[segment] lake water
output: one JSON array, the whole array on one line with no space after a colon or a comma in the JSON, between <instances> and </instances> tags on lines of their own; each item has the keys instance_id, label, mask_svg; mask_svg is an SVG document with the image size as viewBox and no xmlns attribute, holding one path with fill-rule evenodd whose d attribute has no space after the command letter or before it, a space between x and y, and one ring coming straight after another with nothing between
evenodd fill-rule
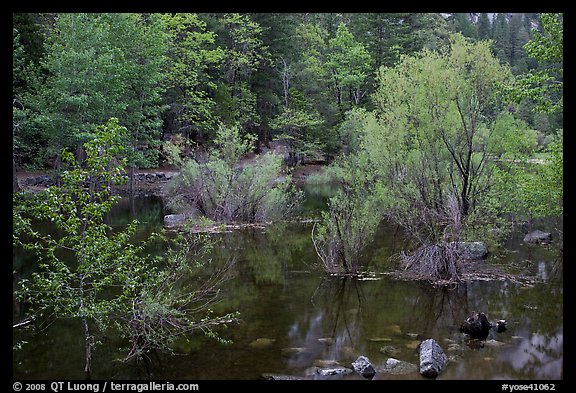
<instances>
[{"instance_id":1,"label":"lake water","mask_svg":"<svg viewBox=\"0 0 576 393\"><path fill-rule=\"evenodd\" d=\"M562 268L556 248L521 244L522 234L517 234L510 239L505 257L491 255L485 263L504 260L529 270L539 280L533 286L524 286L508 281L479 281L463 283L456 288L436 287L424 282L400 281L377 273L371 281L328 276L314 267L317 259L310 237L312 223L284 223L261 229L249 229L221 235L214 259L232 255L237 258L230 278L222 288L221 299L214 307L215 313L240 312L241 321L220 332L221 337L232 340L232 344L223 345L198 332L177 343L175 356L159 355L149 367L118 362L127 354L120 349L127 345L115 337L105 337L93 352L93 379L242 380L261 379L264 374L281 374L318 379L362 379L360 375L321 376L314 367L337 362L346 367L360 355L367 356L376 368L382 368L390 357L418 365L418 342L433 337L452 360L437 379L486 379L555 380L563 378L563 291ZM80 321L59 320L39 334L32 334L32 330L14 329L13 341L28 341L22 348L13 351L13 380L36 379L63 380L83 378L84 346ZM133 217L142 221L142 237L161 226L164 209L160 198L125 200L111 213L112 225L123 226ZM383 225L366 258L365 269L378 273L391 270L389 256L402 248L402 240L394 228ZM492 330L486 341L469 341L459 330L460 323L474 310L484 312L491 321L505 319L508 323L508 329L500 334ZM20 277L28 275L34 262L15 251L13 264ZM425 379L417 371L398 375L378 371L374 379ZM310 198L307 204L310 214L323 206L323 198ZM13 313L15 321L20 317L16 308Z\"/></svg>"}]
</instances>

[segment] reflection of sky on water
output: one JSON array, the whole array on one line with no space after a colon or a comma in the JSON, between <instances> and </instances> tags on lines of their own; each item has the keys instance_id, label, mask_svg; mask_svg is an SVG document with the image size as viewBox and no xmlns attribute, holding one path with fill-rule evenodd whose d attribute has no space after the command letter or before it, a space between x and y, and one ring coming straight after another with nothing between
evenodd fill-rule
<instances>
[{"instance_id":1,"label":"reflection of sky on water","mask_svg":"<svg viewBox=\"0 0 576 393\"><path fill-rule=\"evenodd\" d=\"M302 351L285 356L287 368L300 375L318 359L327 361L334 360L346 367L359 355L366 355L376 367L384 365L388 356L378 350L386 344L398 348L397 359L418 364L417 349L408 347L414 339L408 337L413 333L418 333L421 340L430 337L435 338L448 355L457 355L442 377L448 379L532 379L553 380L562 378L563 342L562 310L561 305L562 291L553 290L544 284L533 287L524 287L508 281L473 282L465 284L456 289L437 288L413 283L401 283L385 280L367 283L350 280L326 280L315 291L315 300L306 312L297 316L287 331L289 345ZM501 333L491 330L487 339L490 343L472 347L458 328L464 314L473 310L484 310L491 321L504 318L509 322L507 331ZM418 379L423 378L417 373L400 376L404 379ZM388 338L386 342L370 342L374 338ZM381 319L386 315L397 315L401 318ZM456 345L459 350L446 351L450 345ZM330 345L325 342L324 338L331 338Z\"/></svg>"},{"instance_id":2,"label":"reflection of sky on water","mask_svg":"<svg viewBox=\"0 0 576 393\"><path fill-rule=\"evenodd\" d=\"M378 281L362 281L329 277L310 268L309 263L317 259L310 241L311 226L268 227L265 231L242 231L223 238L227 249L239 252L235 278L225 284L225 299L231 300L229 312L241 308L242 323L234 326L223 337L234 336L235 344L225 347L214 340L190 341L196 344L188 356L167 357L163 359L163 375L168 379L187 379L258 378L261 373L269 372L302 376L318 360L338 360L346 368L359 355L366 355L375 366L382 366L389 356L379 350L385 345L395 346L399 352L393 357L416 364L419 358L413 343L428 338L435 338L447 353L448 345L457 345L461 349L447 354L460 356L441 375L440 379L558 379L562 377L563 343L563 310L562 261L555 258L545 247L521 247L500 264L521 263L531 267L533 275L544 281L531 287L523 287L511 281L480 281L470 282L453 289L432 286L428 283L406 282L384 278ZM65 326L50 330L47 335L30 338L31 344L14 355L13 376L24 379L54 377L73 379L83 375L75 363L63 360L82 358L82 342L76 325ZM500 347L469 348L459 330L459 324L474 310L485 312L490 320L504 319L508 320L508 330L501 334L491 331L488 338L506 344ZM392 233L384 228L372 257L370 267L375 271L386 271ZM101 354L106 349L105 344L98 351L102 379L118 376L117 365ZM260 337L275 339L272 345L254 350L249 344ZM399 379L423 379L417 372L412 374L393 377ZM379 375L377 379L386 379L391 377ZM75 347L69 343L79 341Z\"/></svg>"},{"instance_id":3,"label":"reflection of sky on water","mask_svg":"<svg viewBox=\"0 0 576 393\"><path fill-rule=\"evenodd\" d=\"M553 335L547 336L542 334L525 332L526 338L521 340L519 344L507 350L503 350L498 354L497 358L499 362L510 364L514 371L520 374L528 373L536 379L562 379L563 347L563 329L559 328Z\"/></svg>"}]
</instances>

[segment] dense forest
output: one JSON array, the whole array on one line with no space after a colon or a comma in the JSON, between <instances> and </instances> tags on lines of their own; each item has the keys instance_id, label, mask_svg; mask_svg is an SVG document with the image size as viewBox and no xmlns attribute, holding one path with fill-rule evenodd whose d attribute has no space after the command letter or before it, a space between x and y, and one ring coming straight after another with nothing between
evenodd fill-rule
<instances>
[{"instance_id":1,"label":"dense forest","mask_svg":"<svg viewBox=\"0 0 576 393\"><path fill-rule=\"evenodd\" d=\"M345 124L348 113L353 109L374 110L373 94L378 85L377 74L380 67L395 67L403 56L412 55L424 49L443 51L448 46L450 33L459 32L473 42L492 40L491 52L502 64L507 64L515 76L543 67L523 49L540 27L538 14L436 14L426 13L404 14L336 14L257 13L253 14L13 14L13 140L14 164L17 169L58 168L61 148L75 149L90 138L91 129L115 116L130 132L131 164L141 168L154 167L166 162L167 148L161 148L165 141L174 141L192 148L210 148L219 125L238 125L242 133L257 136L256 150L276 140L289 145L293 165L305 160L330 159L346 149L350 143ZM561 114L547 115L533 113L534 102L526 101L514 110L514 116L538 132L540 144L562 126Z\"/></svg>"},{"instance_id":2,"label":"dense forest","mask_svg":"<svg viewBox=\"0 0 576 393\"><path fill-rule=\"evenodd\" d=\"M563 175L563 14L516 13L14 13L13 18L13 240L15 248L39 254L38 271L18 283L13 296L29 306L32 317L14 327L44 316L80 319L85 339L85 373L90 376L93 335L114 328L131 344L125 361L171 346L176 337L200 329L209 336L226 343L212 328L238 321L237 312L199 316L210 304L229 266L217 270L205 258L214 242L193 232L172 238L156 234L139 246L132 239L139 224L135 221L119 230L110 228L107 214L120 199L111 186L133 182L136 169L170 168L179 173L169 181L164 194L166 210L201 224L266 225L298 215L304 195L290 176L296 168L315 163L323 170L305 181L329 184L332 190L324 208L314 219L309 241L320 272L353 278L363 274L363 258L383 222L391 223L407 237L407 246L393 257L398 267L410 277L445 284L461 283L470 244L499 248L516 223L532 225L549 218L562 255ZM57 184L36 195L20 188L16 173L34 170L49 171ZM159 257L148 252L155 240L171 245ZM54 237L36 228L37 222L48 222L59 230ZM199 289L185 292L179 285L190 276Z\"/></svg>"}]
</instances>

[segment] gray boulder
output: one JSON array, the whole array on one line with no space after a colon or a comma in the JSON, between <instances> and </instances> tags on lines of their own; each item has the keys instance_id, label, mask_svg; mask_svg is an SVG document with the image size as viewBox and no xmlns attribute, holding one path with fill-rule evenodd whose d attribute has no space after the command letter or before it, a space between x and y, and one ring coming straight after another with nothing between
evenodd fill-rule
<instances>
[{"instance_id":1,"label":"gray boulder","mask_svg":"<svg viewBox=\"0 0 576 393\"><path fill-rule=\"evenodd\" d=\"M461 254L462 258L470 260L478 260L486 258L488 252L486 244L477 240L476 242L457 242L457 246Z\"/></svg>"},{"instance_id":2,"label":"gray boulder","mask_svg":"<svg viewBox=\"0 0 576 393\"><path fill-rule=\"evenodd\" d=\"M373 366L370 362L368 358L364 356L359 356L352 364L353 369L364 377L367 378L373 378L376 372Z\"/></svg>"},{"instance_id":3,"label":"gray boulder","mask_svg":"<svg viewBox=\"0 0 576 393\"><path fill-rule=\"evenodd\" d=\"M420 344L420 374L426 377L436 378L446 366L448 362L448 358L438 343L433 339L427 339Z\"/></svg>"},{"instance_id":4,"label":"gray boulder","mask_svg":"<svg viewBox=\"0 0 576 393\"><path fill-rule=\"evenodd\" d=\"M164 216L164 227L170 229L170 228L174 228L180 226L184 224L188 218L186 214L170 214Z\"/></svg>"},{"instance_id":5,"label":"gray boulder","mask_svg":"<svg viewBox=\"0 0 576 393\"><path fill-rule=\"evenodd\" d=\"M318 368L316 372L321 375L324 376L329 376L336 375L340 376L350 374L354 371L352 369L341 366L334 366L332 367Z\"/></svg>"},{"instance_id":6,"label":"gray boulder","mask_svg":"<svg viewBox=\"0 0 576 393\"><path fill-rule=\"evenodd\" d=\"M536 230L527 234L526 234L523 240L525 243L536 244L547 244L551 242L552 241L552 237L551 233L545 232L538 230Z\"/></svg>"},{"instance_id":7,"label":"gray boulder","mask_svg":"<svg viewBox=\"0 0 576 393\"><path fill-rule=\"evenodd\" d=\"M404 375L417 372L419 367L414 364L404 361L399 360L394 358L388 358L385 363L383 367L380 367L376 370L380 373L390 374L395 375Z\"/></svg>"}]
</instances>

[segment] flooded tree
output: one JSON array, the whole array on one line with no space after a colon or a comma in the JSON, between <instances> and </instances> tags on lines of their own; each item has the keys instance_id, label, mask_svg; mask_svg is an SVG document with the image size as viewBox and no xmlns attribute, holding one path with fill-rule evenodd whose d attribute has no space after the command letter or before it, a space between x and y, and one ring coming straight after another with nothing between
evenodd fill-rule
<instances>
[{"instance_id":1,"label":"flooded tree","mask_svg":"<svg viewBox=\"0 0 576 393\"><path fill-rule=\"evenodd\" d=\"M209 306L213 300L225 269L217 271L196 288L182 288L182 280L204 269L210 263L202 257L208 244L201 239L181 237L169 242L167 251L160 257L150 256L146 250L147 241L137 245L132 239L139 224L134 220L122 230L113 231L105 222L105 216L120 197L111 194L111 185L126 183L121 143L127 132L114 117L104 125L97 128L94 139L84 144L86 160L78 163L70 151L62 152L63 162L68 166L61 174L61 186L49 188L43 192L30 195L24 192L15 194L13 205L13 244L36 253L40 268L30 278L19 281L18 297L29 307L31 319L41 323L54 318L72 318L80 321L84 340L86 378L90 378L92 371L92 350L102 335L111 330L117 330L131 344L126 360L145 357L152 350L168 350L175 338L198 329L215 338L219 338L213 329L217 326L233 322L238 316L234 313L218 316L212 315ZM54 233L46 233L37 225L44 222L51 223L58 230ZM153 235L148 242L163 238L159 235Z\"/></svg>"}]
</instances>

